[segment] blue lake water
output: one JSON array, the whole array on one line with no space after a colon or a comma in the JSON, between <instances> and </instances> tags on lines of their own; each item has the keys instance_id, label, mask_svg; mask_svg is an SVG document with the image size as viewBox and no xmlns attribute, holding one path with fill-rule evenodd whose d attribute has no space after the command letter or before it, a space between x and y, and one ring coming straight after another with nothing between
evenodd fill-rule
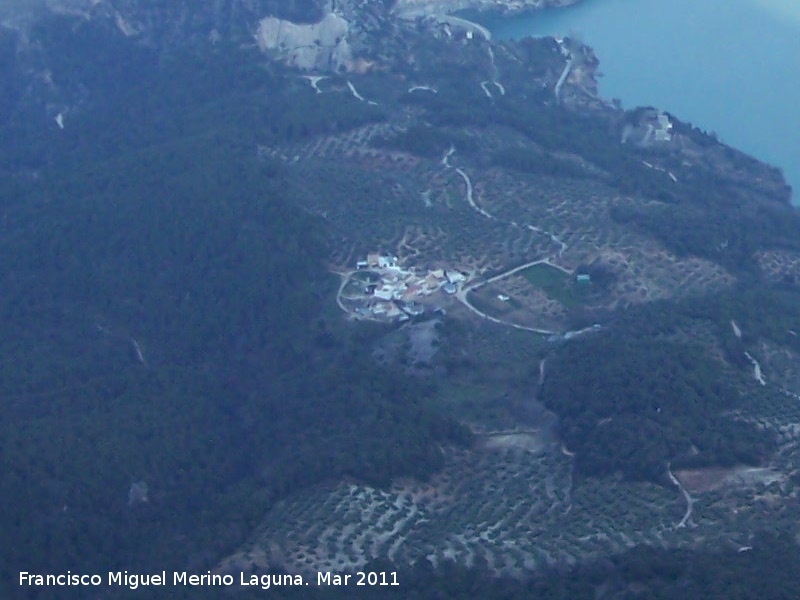
<instances>
[{"instance_id":1,"label":"blue lake water","mask_svg":"<svg viewBox=\"0 0 800 600\"><path fill-rule=\"evenodd\" d=\"M576 6L520 16L481 19L498 39L508 39L534 35L575 36L594 48L601 62L600 91L605 98L621 98L624 108L652 104L720 137L722 141L781 168L794 189L793 202L800 202L800 0L585 0Z\"/></svg>"}]
</instances>

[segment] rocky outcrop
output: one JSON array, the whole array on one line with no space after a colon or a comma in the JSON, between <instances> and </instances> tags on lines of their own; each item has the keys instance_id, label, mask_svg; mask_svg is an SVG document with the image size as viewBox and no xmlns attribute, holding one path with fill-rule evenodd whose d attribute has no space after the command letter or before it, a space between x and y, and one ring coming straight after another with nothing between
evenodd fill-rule
<instances>
[{"instance_id":1,"label":"rocky outcrop","mask_svg":"<svg viewBox=\"0 0 800 600\"><path fill-rule=\"evenodd\" d=\"M349 23L339 15L328 13L319 23L304 25L272 17L261 19L256 35L256 40L260 49L265 52L273 53L290 66L304 70L335 71L348 70L352 62L352 54L348 41Z\"/></svg>"},{"instance_id":2,"label":"rocky outcrop","mask_svg":"<svg viewBox=\"0 0 800 600\"><path fill-rule=\"evenodd\" d=\"M193 0L2 0L0 4L0 24L16 29L25 30L41 19L51 17L71 17L80 21L111 25L125 36L159 49L167 49L217 40L241 43L250 38L259 20L269 15L282 19L305 23L319 21L325 13L319 9L325 0L216 0L205 2Z\"/></svg>"}]
</instances>

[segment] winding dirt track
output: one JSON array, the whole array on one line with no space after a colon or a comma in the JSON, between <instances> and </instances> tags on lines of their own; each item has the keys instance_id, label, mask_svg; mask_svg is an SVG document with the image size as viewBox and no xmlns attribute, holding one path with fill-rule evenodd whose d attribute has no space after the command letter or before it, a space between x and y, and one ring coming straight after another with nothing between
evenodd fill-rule
<instances>
[{"instance_id":1,"label":"winding dirt track","mask_svg":"<svg viewBox=\"0 0 800 600\"><path fill-rule=\"evenodd\" d=\"M677 486L686 500L687 506L686 512L680 522L676 524L675 529L684 528L691 517L693 509L693 498L674 475L671 470L670 463L667 466L667 472L669 477L673 484Z\"/></svg>"},{"instance_id":2,"label":"winding dirt track","mask_svg":"<svg viewBox=\"0 0 800 600\"><path fill-rule=\"evenodd\" d=\"M560 246L559 250L555 256L538 259L518 266L487 279L470 283L461 288L454 296L472 312L483 318L499 324L521 330L547 335L554 335L555 331L514 324L492 316L482 311L468 301L468 294L486 285L511 276L518 272L539 264L546 264L566 273L570 273L566 268L552 262L550 258L561 257L568 246L554 234L544 230L534 225L521 226L515 222L508 223L515 227L523 227L540 234L548 236L552 241ZM455 152L455 147L451 146L440 161L442 165L453 170L461 177L465 184L465 198L470 207L485 218L492 220L499 221L496 217L476 204L474 198L473 185L469 176L462 168L453 166L450 162L450 158Z\"/></svg>"}]
</instances>

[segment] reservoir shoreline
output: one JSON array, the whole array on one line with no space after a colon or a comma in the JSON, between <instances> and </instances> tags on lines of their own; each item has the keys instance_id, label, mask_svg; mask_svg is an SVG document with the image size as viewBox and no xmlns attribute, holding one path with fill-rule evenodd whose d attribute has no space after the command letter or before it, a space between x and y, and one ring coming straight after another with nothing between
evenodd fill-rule
<instances>
[{"instance_id":1,"label":"reservoir shoreline","mask_svg":"<svg viewBox=\"0 0 800 600\"><path fill-rule=\"evenodd\" d=\"M800 132L800 112L796 108L800 95L800 70L795 68L800 55L800 19L780 18L762 2L755 0L706 0L702 3L684 0L665 3L661 0L584 0L573 5L509 15L498 11L460 11L460 15L486 26L496 40L513 39L529 36L576 37L595 50L601 64L600 93L606 99L619 98L624 107L654 106L717 136L724 143L780 168L794 190L792 203L800 202L796 190L800 188L800 161L796 140Z\"/></svg>"}]
</instances>

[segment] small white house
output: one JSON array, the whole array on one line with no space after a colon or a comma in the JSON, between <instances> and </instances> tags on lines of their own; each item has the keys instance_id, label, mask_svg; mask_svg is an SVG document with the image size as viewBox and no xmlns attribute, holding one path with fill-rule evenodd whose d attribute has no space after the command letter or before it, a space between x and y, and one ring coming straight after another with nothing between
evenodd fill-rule
<instances>
[{"instance_id":1,"label":"small white house","mask_svg":"<svg viewBox=\"0 0 800 600\"><path fill-rule=\"evenodd\" d=\"M452 283L457 283L462 282L466 280L466 276L462 273L458 271L454 270L447 270L446 275L447 279Z\"/></svg>"}]
</instances>

